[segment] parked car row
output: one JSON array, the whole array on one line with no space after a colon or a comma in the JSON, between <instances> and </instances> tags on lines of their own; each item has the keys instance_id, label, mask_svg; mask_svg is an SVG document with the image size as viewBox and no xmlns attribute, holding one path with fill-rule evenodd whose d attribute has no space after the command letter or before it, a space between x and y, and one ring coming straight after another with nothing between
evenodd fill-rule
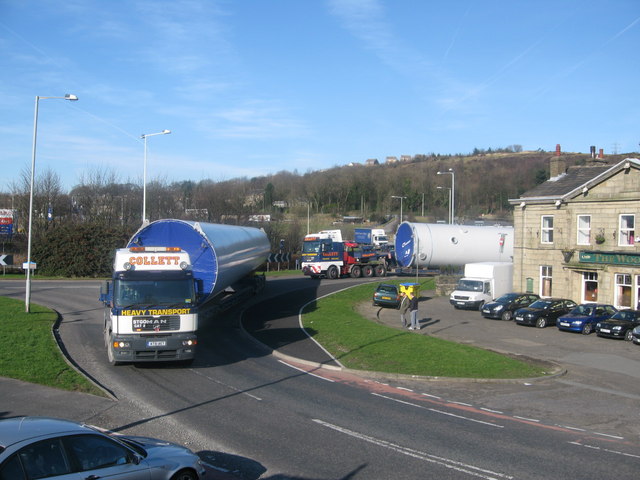
<instances>
[{"instance_id":1,"label":"parked car row","mask_svg":"<svg viewBox=\"0 0 640 480\"><path fill-rule=\"evenodd\" d=\"M587 335L595 331L598 336L612 338L622 338L640 345L640 310L618 310L613 305L594 303L577 304L570 299L558 298L541 298L537 295L529 293L509 293L500 297L493 302L485 304L480 311L483 317L508 321L513 319L517 324L543 328L553 325L557 326L558 330L580 333Z\"/></svg>"}]
</instances>

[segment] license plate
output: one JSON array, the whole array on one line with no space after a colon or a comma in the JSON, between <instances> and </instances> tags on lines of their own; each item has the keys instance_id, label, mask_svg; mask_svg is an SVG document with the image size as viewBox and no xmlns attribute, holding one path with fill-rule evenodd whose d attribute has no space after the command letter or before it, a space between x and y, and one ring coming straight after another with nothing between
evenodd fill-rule
<instances>
[{"instance_id":1,"label":"license plate","mask_svg":"<svg viewBox=\"0 0 640 480\"><path fill-rule=\"evenodd\" d=\"M461 302L459 301L455 303L458 305L465 305L465 302Z\"/></svg>"},{"instance_id":2,"label":"license plate","mask_svg":"<svg viewBox=\"0 0 640 480\"><path fill-rule=\"evenodd\" d=\"M521 321L523 320L523 317L521 316L516 316L516 318L515 316L516 320Z\"/></svg>"},{"instance_id":3,"label":"license plate","mask_svg":"<svg viewBox=\"0 0 640 480\"><path fill-rule=\"evenodd\" d=\"M489 313L489 310L488 309L484 309L483 308L482 313Z\"/></svg>"},{"instance_id":4,"label":"license plate","mask_svg":"<svg viewBox=\"0 0 640 480\"><path fill-rule=\"evenodd\" d=\"M166 346L166 340L155 340L153 341L147 341L146 343L147 347L162 347Z\"/></svg>"},{"instance_id":5,"label":"license plate","mask_svg":"<svg viewBox=\"0 0 640 480\"><path fill-rule=\"evenodd\" d=\"M385 296L380 297L384 300L391 300L391 297Z\"/></svg>"},{"instance_id":6,"label":"license plate","mask_svg":"<svg viewBox=\"0 0 640 480\"><path fill-rule=\"evenodd\" d=\"M566 322L560 322L560 325L565 327L569 327L570 325L570 323Z\"/></svg>"},{"instance_id":7,"label":"license plate","mask_svg":"<svg viewBox=\"0 0 640 480\"><path fill-rule=\"evenodd\" d=\"M600 332L606 333L610 333L611 332L610 329L600 329Z\"/></svg>"}]
</instances>

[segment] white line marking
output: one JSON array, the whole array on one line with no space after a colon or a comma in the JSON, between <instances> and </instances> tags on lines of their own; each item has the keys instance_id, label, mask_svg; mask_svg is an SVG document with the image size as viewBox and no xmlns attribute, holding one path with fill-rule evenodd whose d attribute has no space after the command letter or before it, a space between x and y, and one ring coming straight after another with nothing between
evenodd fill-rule
<instances>
[{"instance_id":1,"label":"white line marking","mask_svg":"<svg viewBox=\"0 0 640 480\"><path fill-rule=\"evenodd\" d=\"M481 410L489 412L489 413L504 414L504 412L482 407Z\"/></svg>"},{"instance_id":2,"label":"white line marking","mask_svg":"<svg viewBox=\"0 0 640 480\"><path fill-rule=\"evenodd\" d=\"M280 360L277 360L281 363L291 368L309 375L326 381L328 382L335 383L335 381L310 372L292 365L284 361Z\"/></svg>"},{"instance_id":3,"label":"white line marking","mask_svg":"<svg viewBox=\"0 0 640 480\"><path fill-rule=\"evenodd\" d=\"M620 440L625 439L623 438L625 437L608 434L598 432L594 432L595 435L597 435Z\"/></svg>"},{"instance_id":4,"label":"white line marking","mask_svg":"<svg viewBox=\"0 0 640 480\"><path fill-rule=\"evenodd\" d=\"M195 369L188 369L195 374L203 377L214 383L221 385L234 391L250 397L261 402L262 398L258 397L231 385L222 382L216 379L204 374L199 371Z\"/></svg>"},{"instance_id":5,"label":"white line marking","mask_svg":"<svg viewBox=\"0 0 640 480\"><path fill-rule=\"evenodd\" d=\"M517 416L514 415L513 418L519 419L521 420L533 422L538 423L540 423L540 420L536 419L529 418L525 417Z\"/></svg>"},{"instance_id":6,"label":"white line marking","mask_svg":"<svg viewBox=\"0 0 640 480\"><path fill-rule=\"evenodd\" d=\"M422 393L422 395L428 397L436 399L440 399L442 398L438 396L425 393Z\"/></svg>"},{"instance_id":7,"label":"white line marking","mask_svg":"<svg viewBox=\"0 0 640 480\"><path fill-rule=\"evenodd\" d=\"M613 450L592 445L581 444L580 442L572 441L567 443L585 448L596 450L600 451L614 454L634 458L640 458L640 455L632 454L624 452Z\"/></svg>"},{"instance_id":8,"label":"white line marking","mask_svg":"<svg viewBox=\"0 0 640 480\"><path fill-rule=\"evenodd\" d=\"M399 403L411 406L418 408L425 409L433 412L438 413L473 422L490 426L498 428L504 428L504 426L492 423L474 419L435 409L427 407L410 402L383 395L376 393L372 393L372 395L376 396Z\"/></svg>"},{"instance_id":9,"label":"white line marking","mask_svg":"<svg viewBox=\"0 0 640 480\"><path fill-rule=\"evenodd\" d=\"M421 460L476 477L488 480L506 479L510 480L514 478L509 475L480 468L472 465L446 458L437 456L424 452L401 446L390 442L353 431L346 428L331 424L318 419L312 419L312 421L320 425L363 441Z\"/></svg>"}]
</instances>

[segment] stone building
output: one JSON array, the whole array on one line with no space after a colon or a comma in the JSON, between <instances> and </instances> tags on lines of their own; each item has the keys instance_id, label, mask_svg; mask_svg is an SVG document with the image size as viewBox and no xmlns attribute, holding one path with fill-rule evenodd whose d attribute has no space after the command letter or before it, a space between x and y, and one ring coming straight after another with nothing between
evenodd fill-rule
<instances>
[{"instance_id":1,"label":"stone building","mask_svg":"<svg viewBox=\"0 0 640 480\"><path fill-rule=\"evenodd\" d=\"M640 159L629 158L612 165L598 164L565 168L563 157L558 156L551 159L551 178L518 198L508 200L514 207L514 290L535 292L543 297L562 297L571 299L578 303L595 302L612 304L618 308L636 308L640 302L640 233L636 237L635 216L640 217Z\"/></svg>"}]
</instances>

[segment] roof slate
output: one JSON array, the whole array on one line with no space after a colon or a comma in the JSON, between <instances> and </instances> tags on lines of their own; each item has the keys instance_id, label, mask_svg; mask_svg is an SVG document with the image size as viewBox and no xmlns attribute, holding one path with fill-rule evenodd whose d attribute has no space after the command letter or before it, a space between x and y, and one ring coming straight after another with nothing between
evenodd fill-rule
<instances>
[{"instance_id":1,"label":"roof slate","mask_svg":"<svg viewBox=\"0 0 640 480\"><path fill-rule=\"evenodd\" d=\"M612 165L604 166L591 166L569 167L566 173L554 178L550 179L545 182L522 194L519 198L522 199L544 197L560 197L572 191L601 174L612 168Z\"/></svg>"}]
</instances>

